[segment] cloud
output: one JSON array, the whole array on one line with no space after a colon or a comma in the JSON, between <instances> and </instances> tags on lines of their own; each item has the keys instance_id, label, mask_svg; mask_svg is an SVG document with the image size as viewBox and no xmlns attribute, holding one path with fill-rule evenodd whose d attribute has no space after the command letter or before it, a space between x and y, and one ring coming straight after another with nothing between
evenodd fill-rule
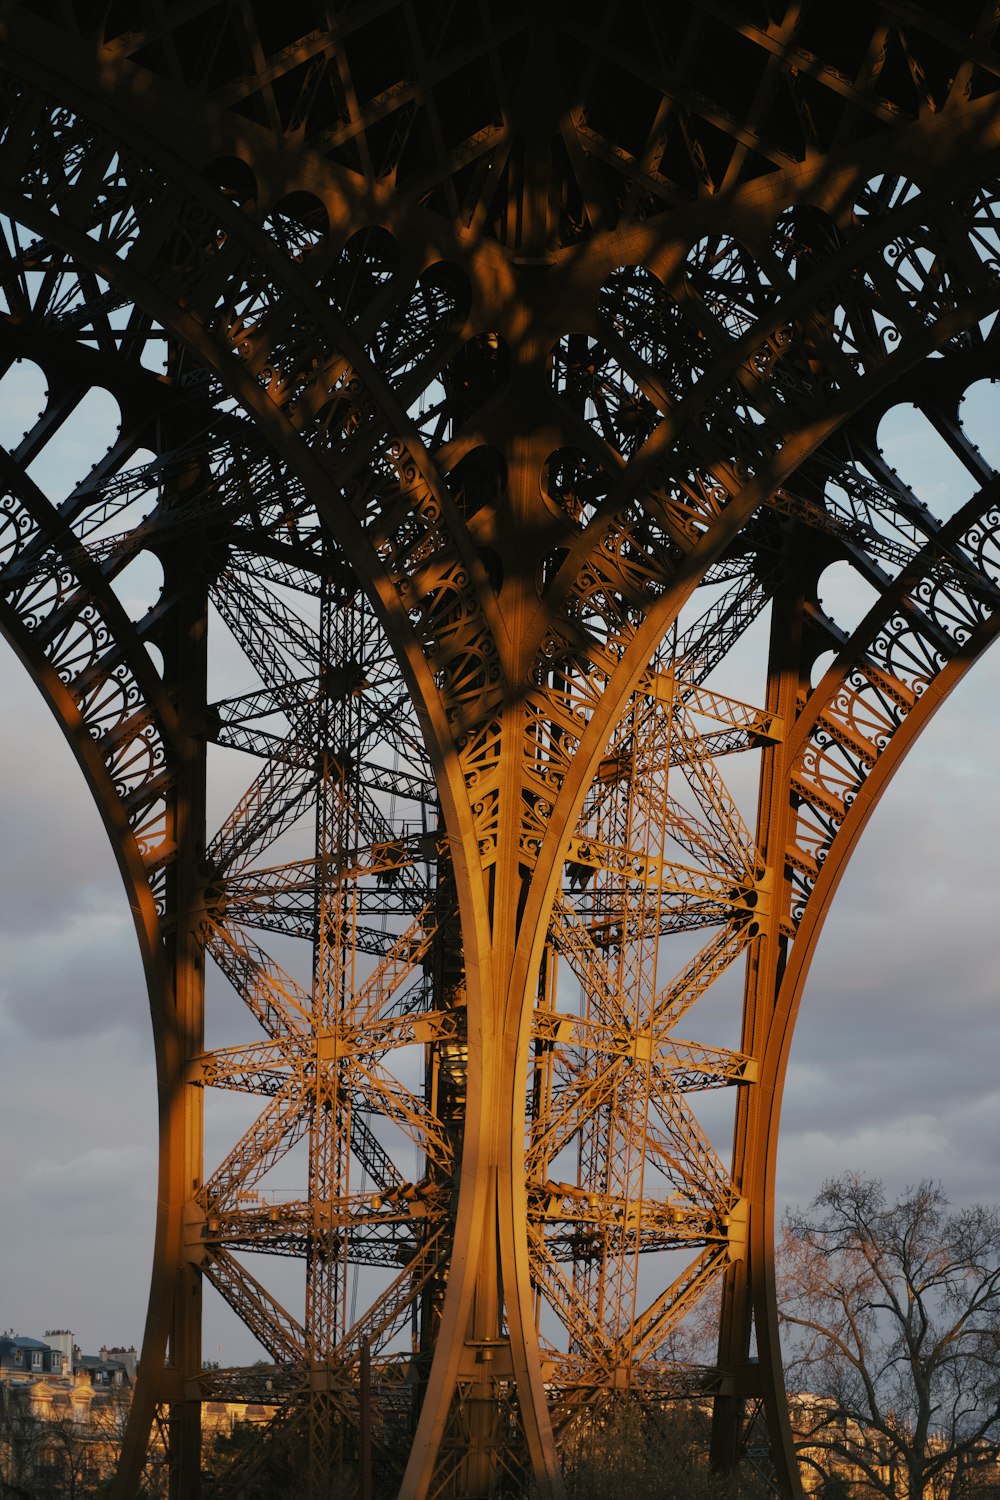
<instances>
[{"instance_id":1,"label":"cloud","mask_svg":"<svg viewBox=\"0 0 1000 1500\"><path fill-rule=\"evenodd\" d=\"M1000 1098L996 1086L996 998L1000 988L1000 952L995 849L1000 841L1000 811L994 774L1000 759L1000 731L994 706L1000 696L1000 659L993 653L974 668L919 740L883 798L856 851L827 921L806 988L791 1055L782 1130L778 1196L784 1201L809 1199L825 1177L852 1167L885 1176L894 1189L926 1175L939 1178L955 1201L1000 1201L1000 1180L993 1147L1000 1124Z\"/></svg>"},{"instance_id":2,"label":"cloud","mask_svg":"<svg viewBox=\"0 0 1000 1500\"><path fill-rule=\"evenodd\" d=\"M5 1144L2 1173L4 1209L0 1255L3 1267L0 1323L36 1335L51 1327L71 1327L88 1353L106 1342L138 1343L142 1332L154 1229L157 1113L152 1048L121 1032L70 1036L57 1030L46 1038L26 1032L0 1011L0 1054L4 1059L4 1088L0 1106L0 1126Z\"/></svg>"},{"instance_id":3,"label":"cloud","mask_svg":"<svg viewBox=\"0 0 1000 1500\"><path fill-rule=\"evenodd\" d=\"M148 999L134 931L123 897L109 910L98 905L99 893L89 893L85 910L70 913L61 924L54 921L44 938L32 931L3 937L3 964L0 973L0 1006L23 1031L41 1040L53 1036L96 1036L119 1027L148 1038L150 1034Z\"/></svg>"},{"instance_id":4,"label":"cloud","mask_svg":"<svg viewBox=\"0 0 1000 1500\"><path fill-rule=\"evenodd\" d=\"M0 727L0 883L0 936L49 933L74 913L99 907L127 909L118 870L103 825L71 750L26 672L9 656L3 661Z\"/></svg>"},{"instance_id":5,"label":"cloud","mask_svg":"<svg viewBox=\"0 0 1000 1500\"><path fill-rule=\"evenodd\" d=\"M155 1198L156 1154L149 1146L133 1143L118 1145L94 1145L65 1159L42 1158L35 1165L34 1178L38 1202L56 1206L61 1214L69 1204L78 1212L81 1204L92 1203L95 1197L117 1200L120 1212L124 1187L129 1198L146 1205ZM106 1207L101 1212L106 1217Z\"/></svg>"}]
</instances>

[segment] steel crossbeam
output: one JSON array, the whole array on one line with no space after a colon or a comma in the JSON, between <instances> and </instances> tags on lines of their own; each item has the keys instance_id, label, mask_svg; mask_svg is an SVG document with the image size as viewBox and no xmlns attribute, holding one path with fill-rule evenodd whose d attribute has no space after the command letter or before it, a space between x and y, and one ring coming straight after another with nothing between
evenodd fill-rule
<instances>
[{"instance_id":1,"label":"steel crossbeam","mask_svg":"<svg viewBox=\"0 0 1000 1500\"><path fill-rule=\"evenodd\" d=\"M0 387L30 360L45 379L41 412L0 459L0 625L63 725L114 842L146 964L156 1039L163 1136L151 1307L117 1495L135 1494L150 1434L167 1431L173 1500L198 1500L201 1401L242 1390L275 1409L255 1453L219 1482L221 1500L277 1455L318 1498L363 1457L362 1427L403 1455L390 1487L404 1500L559 1493L562 1453L610 1401L713 1398L715 1462L736 1462L745 1400L764 1404L779 1482L797 1493L780 1368L772 1255L775 1139L789 1042L813 947L847 857L902 754L998 628L1000 477L960 418L963 392L1000 372L997 19L896 0L839 18L835 51L820 0L777 8L766 28L719 3L534 14L528 5L421 8L409 0L365 0L320 19L295 6L139 4L125 31L119 7L0 7ZM969 486L937 514L879 451L882 417L904 403L949 450ZM202 1290L227 1302L267 1355L266 1372L201 1370ZM40 478L98 389L121 413L72 483ZM206 1164L203 1116L228 1093L259 1113ZM743 983L730 1048L698 1038L704 999ZM833 564L865 585L865 613L819 602ZM269 1286L268 1256L298 1280L294 1316ZM732 1102L723 1140L700 1121L704 1093ZM694 1348L713 1296L720 1300L717 1345ZM229 1033L207 1048L204 1017L217 1006Z\"/></svg>"}]
</instances>

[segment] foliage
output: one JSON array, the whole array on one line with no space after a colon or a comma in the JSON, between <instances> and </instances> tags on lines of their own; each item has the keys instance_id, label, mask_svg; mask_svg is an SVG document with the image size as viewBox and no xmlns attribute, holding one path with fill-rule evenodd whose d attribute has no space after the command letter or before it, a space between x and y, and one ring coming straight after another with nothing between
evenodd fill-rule
<instances>
[{"instance_id":1,"label":"foliage","mask_svg":"<svg viewBox=\"0 0 1000 1500\"><path fill-rule=\"evenodd\" d=\"M649 1409L627 1398L590 1420L569 1444L564 1467L565 1500L606 1500L611 1493L619 1500L763 1500L768 1491L750 1469L725 1477L711 1471L708 1462L710 1416L705 1408L677 1403Z\"/></svg>"},{"instance_id":2,"label":"foliage","mask_svg":"<svg viewBox=\"0 0 1000 1500\"><path fill-rule=\"evenodd\" d=\"M968 1489L976 1467L995 1460L1000 1433L1000 1211L980 1205L954 1212L940 1187L925 1181L889 1203L881 1182L852 1173L826 1183L808 1211L787 1217L780 1264L780 1297L786 1340L787 1389L813 1393L814 1401L800 1400L795 1414L803 1460L829 1478L846 1466L863 1476L867 1493L921 1500L932 1493L953 1500Z\"/></svg>"},{"instance_id":3,"label":"foliage","mask_svg":"<svg viewBox=\"0 0 1000 1500\"><path fill-rule=\"evenodd\" d=\"M206 1446L204 1460L208 1476L225 1478L228 1487L233 1476L239 1475L238 1491L248 1500L264 1500L267 1496L301 1493L304 1487L304 1475L288 1444L274 1441L273 1436L262 1431L256 1424L237 1420L230 1433L218 1433Z\"/></svg>"},{"instance_id":4,"label":"foliage","mask_svg":"<svg viewBox=\"0 0 1000 1500\"><path fill-rule=\"evenodd\" d=\"M69 1419L53 1420L40 1418L19 1402L8 1402L0 1435L0 1497L4 1500L86 1500L93 1495L104 1465L100 1445Z\"/></svg>"}]
</instances>

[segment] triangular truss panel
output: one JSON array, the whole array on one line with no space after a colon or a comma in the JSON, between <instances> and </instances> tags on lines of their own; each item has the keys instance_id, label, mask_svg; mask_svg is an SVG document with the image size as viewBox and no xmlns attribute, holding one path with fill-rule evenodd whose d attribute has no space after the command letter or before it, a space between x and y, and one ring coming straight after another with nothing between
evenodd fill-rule
<instances>
[{"instance_id":1,"label":"triangular truss panel","mask_svg":"<svg viewBox=\"0 0 1000 1500\"><path fill-rule=\"evenodd\" d=\"M559 1492L561 1456L611 1402L712 1401L715 1462L734 1462L751 1412L766 1414L774 1482L796 1492L776 1333L771 1214L782 1079L809 958L847 857L907 745L997 630L1000 480L959 411L970 385L1000 376L1000 99L995 6L874 4L852 17L819 4L581 6L201 3L0 6L0 399L35 369L42 409L0 455L0 625L47 697L85 771L119 859L147 970L160 1088L160 1185L149 1319L117 1493L132 1500L152 1441L179 1500L282 1483L294 1493L467 1497ZM939 513L892 468L878 446L882 417L905 402L966 476ZM201 1405L230 1397L267 1407L258 1442L227 1467L201 1464ZM202 1368L202 1295L225 1300L262 1350L246 1368ZM821 603L827 570L848 570L869 605L847 617ZM85 472L62 478L71 438Z\"/></svg>"}]
</instances>

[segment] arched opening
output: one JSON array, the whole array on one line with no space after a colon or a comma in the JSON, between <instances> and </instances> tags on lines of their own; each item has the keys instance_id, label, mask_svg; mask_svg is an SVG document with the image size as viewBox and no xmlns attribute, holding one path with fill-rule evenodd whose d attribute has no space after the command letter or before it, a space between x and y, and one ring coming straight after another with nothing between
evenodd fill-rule
<instances>
[{"instance_id":1,"label":"arched opening","mask_svg":"<svg viewBox=\"0 0 1000 1500\"><path fill-rule=\"evenodd\" d=\"M51 1328L69 1328L85 1353L96 1353L101 1346L139 1347L144 1325L155 1212L157 1135L155 1076L146 989L135 933L116 863L98 812L58 726L28 675L5 643L0 645L0 829L0 955L0 1043L6 1085L0 1093L0 1129L6 1142L4 1181L4 1325L39 1339Z\"/></svg>"},{"instance_id":2,"label":"arched opening","mask_svg":"<svg viewBox=\"0 0 1000 1500\"><path fill-rule=\"evenodd\" d=\"M820 938L797 1023L786 1087L779 1151L778 1207L808 1203L826 1179L852 1169L884 1177L893 1192L926 1176L940 1181L956 1204L1000 1199L994 1144L1000 1124L1000 1092L996 1078L996 998L999 962L991 936L995 923L998 810L994 780L1000 738L995 709L1000 693L1000 652L991 651L974 667L910 750L854 853Z\"/></svg>"}]
</instances>

